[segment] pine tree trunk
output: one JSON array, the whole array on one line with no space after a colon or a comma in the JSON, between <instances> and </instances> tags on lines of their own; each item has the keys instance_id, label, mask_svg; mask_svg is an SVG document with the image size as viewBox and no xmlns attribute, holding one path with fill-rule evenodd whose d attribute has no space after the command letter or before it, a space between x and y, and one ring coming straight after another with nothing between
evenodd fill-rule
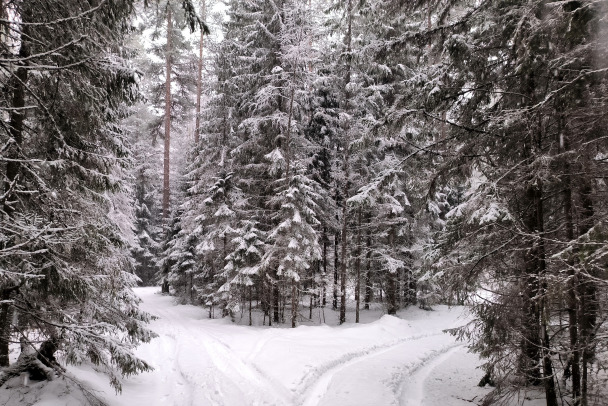
<instances>
[{"instance_id":1,"label":"pine tree trunk","mask_svg":"<svg viewBox=\"0 0 608 406\"><path fill-rule=\"evenodd\" d=\"M204 44L204 36L205 32L202 28L200 33L199 48L199 53L197 83L196 107L195 128L195 132L194 136L196 145L198 144L200 135L200 118L201 106L202 84L202 74L204 62L203 58ZM205 0L201 0L201 18L205 19L206 8L206 4Z\"/></svg>"},{"instance_id":2,"label":"pine tree trunk","mask_svg":"<svg viewBox=\"0 0 608 406\"><path fill-rule=\"evenodd\" d=\"M342 229L341 238L342 242L341 253L341 285L340 316L339 321L342 325L346 320L346 260L347 238L346 232L347 230L347 206L349 182L350 172L349 174L350 147L349 142L350 138L349 134L350 126L348 123L345 129L346 141L343 165L344 176L343 195L342 218ZM345 40L347 48L346 53L346 75L345 79L346 89L348 89L348 85L351 81L352 59L352 19L353 15L352 0L348 0L347 10L348 26ZM347 111L350 109L349 102L351 96L348 90L346 92L346 104L344 109Z\"/></svg>"},{"instance_id":3,"label":"pine tree trunk","mask_svg":"<svg viewBox=\"0 0 608 406\"><path fill-rule=\"evenodd\" d=\"M166 61L165 97L165 116L164 123L165 129L164 152L163 188L163 219L167 220L169 213L170 185L170 147L171 113L171 106L172 102L171 91L171 71L172 67L171 58L172 47L171 43L172 21L171 7L167 3L167 28Z\"/></svg>"}]
</instances>

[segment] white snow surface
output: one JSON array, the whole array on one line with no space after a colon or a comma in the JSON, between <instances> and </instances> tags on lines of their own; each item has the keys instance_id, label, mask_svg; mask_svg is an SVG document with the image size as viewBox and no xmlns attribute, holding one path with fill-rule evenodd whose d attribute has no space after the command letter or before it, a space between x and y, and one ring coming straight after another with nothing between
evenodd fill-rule
<instances>
[{"instance_id":1,"label":"white snow surface","mask_svg":"<svg viewBox=\"0 0 608 406\"><path fill-rule=\"evenodd\" d=\"M489 390L476 386L483 373L475 367L481 363L476 356L467 352L466 346L441 330L465 323L464 309L439 306L433 312L412 308L401 311L397 317L386 315L379 317L379 310L362 311L365 324L346 323L342 326L302 325L294 329L240 326L227 319L207 319L207 310L195 306L174 304L171 297L161 295L156 288L138 288L136 292L143 298L142 308L158 317L150 326L159 336L137 349L137 355L149 362L156 370L124 379L122 394L118 395L109 386L105 377L84 366L70 368L71 374L86 384L110 406L194 405L199 406L259 406L266 405L289 406L373 406L396 405L455 406L477 404ZM26 403L21 387L21 396L14 396L18 389L0 390L0 404L13 405L6 401L8 392L23 405L77 405L79 400L70 400L58 390L50 391L57 396L55 404L47 395L39 403L33 395ZM57 385L61 377L47 385Z\"/></svg>"}]
</instances>

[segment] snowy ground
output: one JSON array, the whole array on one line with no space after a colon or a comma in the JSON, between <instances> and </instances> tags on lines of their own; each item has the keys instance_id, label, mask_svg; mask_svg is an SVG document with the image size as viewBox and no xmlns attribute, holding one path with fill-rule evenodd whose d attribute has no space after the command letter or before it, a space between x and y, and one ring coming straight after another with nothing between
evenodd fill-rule
<instances>
[{"instance_id":1,"label":"snowy ground","mask_svg":"<svg viewBox=\"0 0 608 406\"><path fill-rule=\"evenodd\" d=\"M156 370L124 380L122 395L116 395L103 379L85 367L70 368L73 374L90 385L111 406L197 405L231 406L256 405L349 406L420 405L455 406L477 404L487 391L476 385L483 373L475 367L480 363L475 355L469 354L464 346L441 330L463 324L462 309L439 306L432 313L413 308L400 312L398 317L385 316L365 324L346 324L340 327L318 326L301 326L295 329L239 326L225 319L208 320L206 310L193 306L175 306L170 297L160 295L157 288L141 288L136 291L144 300L143 309L159 317L150 326L160 336L137 350L138 355L152 364ZM23 403L23 389L13 388L11 396L21 402L15 404L70 405L69 396L58 392L55 402L51 399ZM11 391L0 391L0 404L11 405L2 394ZM370 321L374 315L367 314L365 320Z\"/></svg>"}]
</instances>

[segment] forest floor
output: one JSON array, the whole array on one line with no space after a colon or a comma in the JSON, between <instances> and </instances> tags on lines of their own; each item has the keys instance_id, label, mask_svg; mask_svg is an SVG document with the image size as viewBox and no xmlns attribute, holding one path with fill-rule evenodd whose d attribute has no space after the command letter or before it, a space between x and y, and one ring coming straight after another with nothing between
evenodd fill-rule
<instances>
[{"instance_id":1,"label":"forest floor","mask_svg":"<svg viewBox=\"0 0 608 406\"><path fill-rule=\"evenodd\" d=\"M381 309L362 312L362 324L347 323L341 326L317 325L302 325L294 329L288 328L251 327L234 324L228 319L207 319L207 310L194 306L173 304L173 298L160 295L157 288L140 288L136 291L143 299L143 309L158 317L150 326L159 336L137 349L137 355L149 362L156 370L124 379L122 394L116 395L107 383L107 379L86 367L70 367L71 374L87 384L99 397L112 406L188 406L259 406L266 405L289 406L389 406L454 406L478 404L489 389L476 386L483 374L478 368L479 359L443 330L466 323L465 308L438 306L431 312L413 307L400 311L397 317L382 315ZM44 392L34 384L27 388L20 388L15 383L12 389L0 391L0 404L14 405L83 405L83 400L72 391L61 387L61 378L50 383ZM327 322L335 317L334 312L326 310ZM536 401L525 401L524 405L537 405Z\"/></svg>"}]
</instances>

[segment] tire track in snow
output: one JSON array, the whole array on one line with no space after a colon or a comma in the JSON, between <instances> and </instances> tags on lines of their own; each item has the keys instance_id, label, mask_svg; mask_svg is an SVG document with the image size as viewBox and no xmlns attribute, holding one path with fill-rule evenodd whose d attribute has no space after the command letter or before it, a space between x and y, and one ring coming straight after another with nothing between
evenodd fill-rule
<instances>
[{"instance_id":1,"label":"tire track in snow","mask_svg":"<svg viewBox=\"0 0 608 406\"><path fill-rule=\"evenodd\" d=\"M424 396L424 383L434 370L455 352L465 345L461 343L454 343L435 351L433 351L418 362L407 366L401 372L393 376L393 381L400 382L398 393L401 406L419 406L423 404Z\"/></svg>"},{"instance_id":2,"label":"tire track in snow","mask_svg":"<svg viewBox=\"0 0 608 406\"><path fill-rule=\"evenodd\" d=\"M297 392L301 395L296 403L303 406L314 406L318 404L325 395L334 376L339 372L366 359L388 352L403 344L422 339L437 336L445 334L441 332L407 337L381 345L372 346L358 351L348 353L316 368L304 375L300 382Z\"/></svg>"}]
</instances>

